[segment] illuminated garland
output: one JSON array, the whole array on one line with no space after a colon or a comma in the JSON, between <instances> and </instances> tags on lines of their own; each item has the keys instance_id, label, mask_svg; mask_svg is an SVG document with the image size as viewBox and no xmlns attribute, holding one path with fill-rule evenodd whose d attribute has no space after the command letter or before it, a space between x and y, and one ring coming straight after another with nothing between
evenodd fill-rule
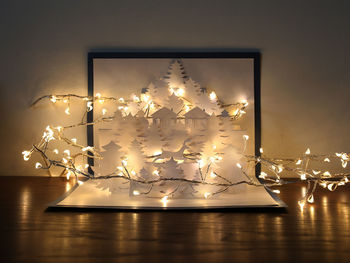
<instances>
[{"instance_id":1,"label":"illuminated garland","mask_svg":"<svg viewBox=\"0 0 350 263\"><path fill-rule=\"evenodd\" d=\"M62 95L44 95L32 103L32 107L43 100L48 99L53 103L62 102L67 105L64 112L70 116L70 105L73 99L86 100L86 108L80 123L67 126L47 126L40 141L33 145L31 149L22 152L24 160L28 161L33 153L37 153L43 158L43 164L38 161L35 165L35 169L45 169L50 173L50 167L62 167L61 175L65 175L69 181L70 176L75 176L77 183L83 184L77 177L81 176L95 180L100 180L112 178L118 178L127 181L149 185L149 190L145 192L134 190L133 195L149 194L155 184L168 181L198 185L209 185L219 187L216 192L203 194L205 199L225 191L232 186L244 184L269 187L280 186L292 182L283 180L282 172L287 172L297 178L297 182L304 181L308 184L305 196L298 202L302 209L306 203L313 203L315 188L319 185L331 191L349 182L350 173L331 173L327 171L314 170L309 168L311 162L329 162L333 159L339 160L342 168L346 168L350 157L349 153L337 153L333 155L313 155L309 149L299 158L293 159L269 158L264 155L261 147L261 157L245 155L247 162L256 165L260 164L263 170L259 176L260 182L254 178L248 176L240 163L236 164L248 180L232 182L216 173L209 173L209 168L202 173L200 159L198 164L201 180L178 178L162 178L156 169L153 173L159 177L151 180L143 180L127 168L127 159L122 160L121 165L117 167L115 172L107 175L95 177L88 172L88 163L83 167L75 165L77 158L89 158L102 159L101 155L94 147L78 144L75 138L67 138L64 133L65 130L81 126L86 126L113 120L114 116L106 116L107 110L102 108L101 115L92 122L85 121L86 114L93 109L94 103L98 102L102 104L108 101L117 104L117 109L126 113L129 102L134 102L141 106L147 118L151 108L159 107L147 94L143 94L139 97L134 95L131 101L121 98L103 97L98 93L93 97L72 94ZM218 101L215 93L211 92L208 97L212 100L216 100L222 109L234 108L230 115L230 119L237 120L243 116L248 103L244 101L233 104L226 105ZM50 143L53 139L60 141L79 150L77 154L72 155L69 149L63 151L63 155L59 156L59 150L51 148ZM181 89L171 91L182 100L189 102L183 96ZM169 196L175 192L177 188L172 192L163 196L162 201L167 202ZM208 177L217 177L221 182L212 182L207 180ZM190 103L185 103L181 111L189 111ZM197 153L191 153L183 156L187 159L197 155ZM243 135L245 145L249 138L247 135ZM50 157L53 153L57 158ZM157 156L147 156L152 159ZM272 192L279 193L279 189Z\"/></svg>"}]
</instances>

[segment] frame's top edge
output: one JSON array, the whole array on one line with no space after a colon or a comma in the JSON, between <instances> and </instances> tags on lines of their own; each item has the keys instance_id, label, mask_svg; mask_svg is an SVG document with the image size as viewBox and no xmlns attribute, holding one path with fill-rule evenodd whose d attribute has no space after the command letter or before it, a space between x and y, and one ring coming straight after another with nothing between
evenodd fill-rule
<instances>
[{"instance_id":1,"label":"frame's top edge","mask_svg":"<svg viewBox=\"0 0 350 263\"><path fill-rule=\"evenodd\" d=\"M231 52L227 51L209 52L152 52L154 51L148 52L140 52L134 51L136 52L89 52L88 55L89 59L107 58L251 58L256 59L260 58L260 52Z\"/></svg>"}]
</instances>

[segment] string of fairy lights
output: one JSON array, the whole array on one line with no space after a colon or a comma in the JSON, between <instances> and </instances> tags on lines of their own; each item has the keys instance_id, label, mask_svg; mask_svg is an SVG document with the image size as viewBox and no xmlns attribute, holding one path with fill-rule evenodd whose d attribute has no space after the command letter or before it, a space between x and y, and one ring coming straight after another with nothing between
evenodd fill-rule
<instances>
[{"instance_id":1,"label":"string of fairy lights","mask_svg":"<svg viewBox=\"0 0 350 263\"><path fill-rule=\"evenodd\" d=\"M344 170L350 158L350 154L345 152L326 155L320 155L312 154L309 148L299 158L270 158L265 155L262 148L260 148L260 156L245 155L247 165L261 165L262 169L258 179L247 174L246 168L239 163L234 164L240 169L246 180L232 182L223 176L209 169L210 165L220 160L220 156L211 156L208 168L202 171L202 161L198 153L190 153L184 154L185 158L197 159L200 179L172 178L162 177L161 172L157 169L152 172L155 178L146 180L141 178L132 170L128 166L128 161L125 157L116 168L115 172L97 177L88 172L89 165L76 165L77 158L82 158L86 162L87 158L102 159L101 153L93 147L79 144L76 138L69 138L65 135L65 131L73 128L92 125L113 120L114 116L107 116L107 109L102 107L100 115L91 122L86 122L86 116L88 112L93 110L95 103L103 104L109 102L115 104L118 110L126 117L128 110L128 104L132 102L137 103L148 118L151 110L159 107L148 94L134 95L129 99L110 97L105 97L98 93L93 96L82 96L74 94L56 95L45 95L34 101L31 106L36 106L40 101L48 100L54 104L63 104L65 115L71 115L71 104L76 100L85 101L87 106L79 123L66 126L47 126L40 141L32 146L31 149L22 152L24 161L28 161L34 153L39 154L43 161L35 163L35 169L46 169L51 176L50 168L55 167L62 168L61 176L66 176L67 180L74 176L78 185L84 182L78 178L84 177L94 180L100 180L116 178L149 186L148 190L143 192L136 190L132 191L134 195L147 195L152 189L154 184L171 181L193 185L207 185L217 187L217 191L204 193L202 198L208 198L226 191L229 187L242 184L268 188L284 185L293 182L304 182L308 185L306 192L299 202L299 206L303 208L306 204L314 202L314 195L317 185L332 191L349 182L350 173L332 173L326 170L311 169L311 163L323 163L338 162ZM214 91L207 95L213 101L217 101L221 108L226 109L231 119L238 120L244 115L249 102L245 101L224 105L217 97ZM174 89L169 91L183 100L184 104L180 111L188 112L193 106L184 95L184 91L180 89ZM67 148L60 154L58 149L51 147L51 141L60 141L68 147L72 147L78 152L73 154ZM177 190L176 187L173 191L161 197L161 201L166 204ZM291 181L283 179L285 173L298 180ZM249 139L249 135L243 135L244 150ZM216 181L208 180L208 178L216 178ZM280 190L270 190L278 194ZM148 156L149 159L156 156Z\"/></svg>"}]
</instances>

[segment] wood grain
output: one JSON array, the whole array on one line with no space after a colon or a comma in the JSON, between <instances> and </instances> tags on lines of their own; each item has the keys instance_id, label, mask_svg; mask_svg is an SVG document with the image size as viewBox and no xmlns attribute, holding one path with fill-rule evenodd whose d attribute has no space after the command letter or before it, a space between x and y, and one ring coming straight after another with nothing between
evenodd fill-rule
<instances>
[{"instance_id":1,"label":"wood grain","mask_svg":"<svg viewBox=\"0 0 350 263\"><path fill-rule=\"evenodd\" d=\"M1 262L212 262L350 262L350 187L341 187L334 193L319 188L315 197L315 204L300 211L296 203L301 194L303 185L289 185L281 188L281 198L289 205L288 212L279 210L274 212L270 210L248 211L237 210L204 212L157 212L93 211L45 211L47 204L57 198L72 186L62 178L5 177L0 177L0 215Z\"/></svg>"}]
</instances>

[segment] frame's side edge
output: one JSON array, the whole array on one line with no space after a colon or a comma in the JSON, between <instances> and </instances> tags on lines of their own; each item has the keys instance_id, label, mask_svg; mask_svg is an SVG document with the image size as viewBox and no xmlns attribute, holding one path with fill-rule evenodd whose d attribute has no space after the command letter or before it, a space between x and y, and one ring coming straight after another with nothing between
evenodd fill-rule
<instances>
[{"instance_id":1,"label":"frame's side edge","mask_svg":"<svg viewBox=\"0 0 350 263\"><path fill-rule=\"evenodd\" d=\"M88 96L93 98L94 94L94 89L93 84L94 80L93 73L93 54L89 53L88 54ZM94 145L94 137L93 133L94 129L93 125L87 125L87 145L93 147ZM88 171L90 174L94 174L94 173L91 167L94 166L94 159L89 157L88 158L88 162L89 166ZM87 113L87 120L88 124L93 122L93 110L92 110ZM93 154L90 151L89 154Z\"/></svg>"},{"instance_id":2,"label":"frame's side edge","mask_svg":"<svg viewBox=\"0 0 350 263\"><path fill-rule=\"evenodd\" d=\"M254 59L254 114L255 142L255 155L256 157L260 157L261 153L260 154L261 142L261 74L260 76L261 72L260 73L261 67L261 55L260 53L256 53ZM257 178L260 175L261 169L261 164L259 163L258 162L255 168L255 174Z\"/></svg>"}]
</instances>

